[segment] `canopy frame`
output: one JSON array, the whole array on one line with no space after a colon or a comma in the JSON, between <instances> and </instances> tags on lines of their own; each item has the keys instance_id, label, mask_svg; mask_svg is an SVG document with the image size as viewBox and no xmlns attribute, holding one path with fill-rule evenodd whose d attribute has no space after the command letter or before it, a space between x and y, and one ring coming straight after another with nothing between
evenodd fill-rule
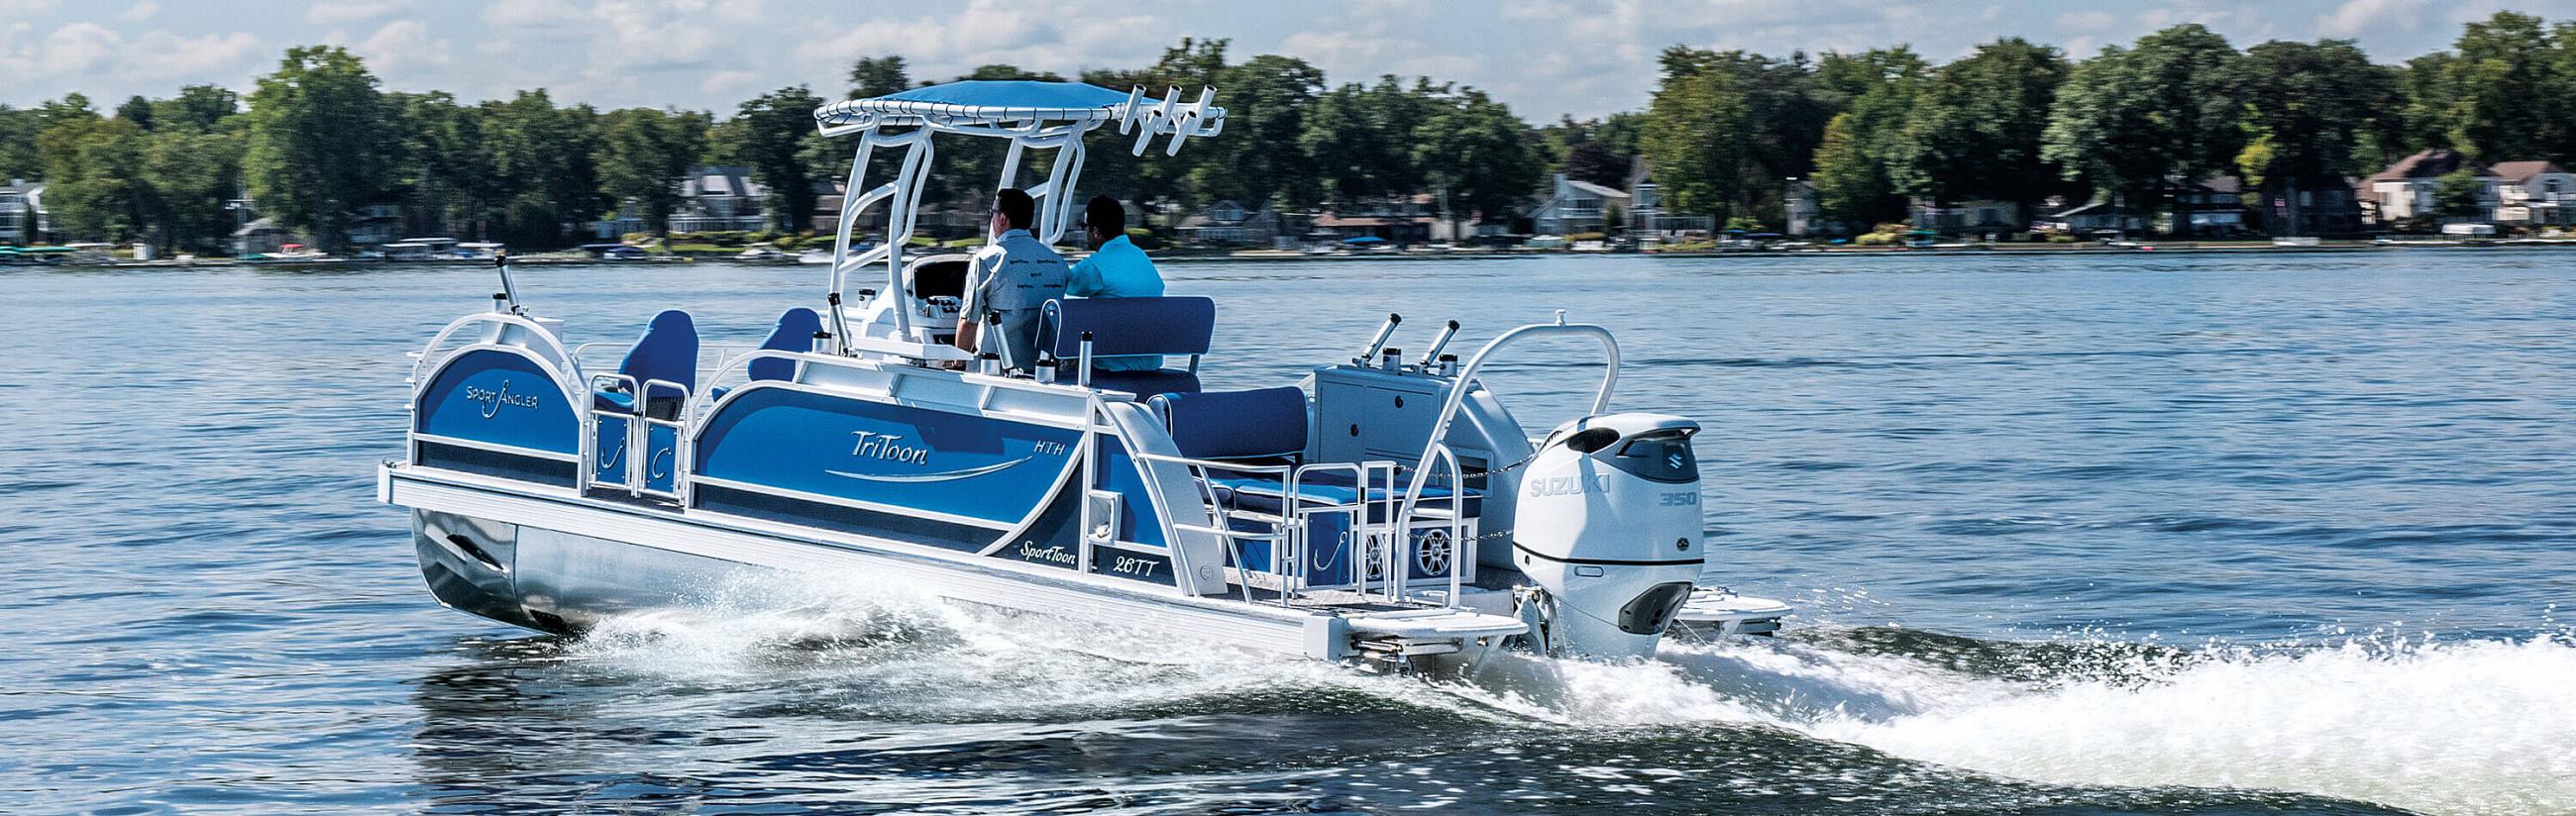
<instances>
[{"instance_id":1,"label":"canopy frame","mask_svg":"<svg viewBox=\"0 0 2576 816\"><path fill-rule=\"evenodd\" d=\"M945 134L1008 139L1008 148L995 187L1016 187L1028 150L1056 150L1044 181L1025 189L1038 204L1036 237L1050 245L1061 239L1076 209L1073 198L1087 153L1082 137L1115 121L1121 135L1134 134L1130 155L1143 155L1157 136L1165 137L1164 154L1176 156L1184 140L1220 135L1226 110L1213 105L1214 88L1203 88L1195 101L1183 102L1179 88L1170 88L1159 100L1148 97L1142 87L1132 88L1122 103L1079 106L967 104L924 97L947 86L936 86L878 98L833 102L813 112L822 137L859 136L839 214L826 299L837 349L846 356L856 347L841 301L850 273L882 264L887 284L878 297L893 297L894 347L929 345L911 323L915 306L905 282L905 249L916 231L921 194L935 158L932 136ZM853 255L861 216L880 202L888 207L883 244ZM880 147L905 150L894 178L872 188L865 185L873 152ZM925 349L904 356L929 360L933 353ZM857 344L884 351L888 344L873 341ZM1057 89L1030 82L1033 91Z\"/></svg>"}]
</instances>

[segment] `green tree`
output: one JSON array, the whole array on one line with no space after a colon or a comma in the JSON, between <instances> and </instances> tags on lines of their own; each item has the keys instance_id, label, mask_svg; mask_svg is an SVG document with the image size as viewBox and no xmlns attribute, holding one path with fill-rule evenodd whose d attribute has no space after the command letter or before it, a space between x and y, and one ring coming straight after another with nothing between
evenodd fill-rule
<instances>
[{"instance_id":1,"label":"green tree","mask_svg":"<svg viewBox=\"0 0 2576 816\"><path fill-rule=\"evenodd\" d=\"M154 116L155 108L150 100L140 95L134 95L118 106L115 116L133 123L142 130L149 131L155 129Z\"/></svg>"},{"instance_id":2,"label":"green tree","mask_svg":"<svg viewBox=\"0 0 2576 816\"><path fill-rule=\"evenodd\" d=\"M1975 198L2011 201L2026 207L2060 190L2062 172L2039 154L2056 95L2070 69L2055 49L2011 37L1979 47L1972 55L1935 70L1908 114L1906 159L1892 165L1897 187L1944 202Z\"/></svg>"},{"instance_id":3,"label":"green tree","mask_svg":"<svg viewBox=\"0 0 2576 816\"><path fill-rule=\"evenodd\" d=\"M2483 161L2493 162L2541 156L2549 148L2564 143L2571 127L2562 114L2570 105L2557 91L2564 90L2550 57L2554 42L2538 17L2507 11L2467 25L2455 45L2456 56L2446 62L2450 142Z\"/></svg>"},{"instance_id":4,"label":"green tree","mask_svg":"<svg viewBox=\"0 0 2576 816\"><path fill-rule=\"evenodd\" d=\"M2394 132L2399 100L2395 73L2373 63L2351 41L2323 40L2313 43L2274 41L2250 47L2234 66L2233 90L2243 105L2244 124L2252 139L2235 162L2251 187L2264 191L2264 199L2285 201L2287 218L2273 225L2276 234L2294 234L2303 222L2299 193L2323 179L2364 172L2361 154L2375 134Z\"/></svg>"},{"instance_id":5,"label":"green tree","mask_svg":"<svg viewBox=\"0 0 2576 816\"><path fill-rule=\"evenodd\" d=\"M905 61L901 55L858 59L848 73L848 99L864 99L885 96L912 88Z\"/></svg>"},{"instance_id":6,"label":"green tree","mask_svg":"<svg viewBox=\"0 0 2576 816\"><path fill-rule=\"evenodd\" d=\"M1417 130L1413 159L1432 189L1440 193L1453 216L1479 213L1489 217L1517 212L1524 201L1538 187L1544 167L1528 136L1528 127L1503 104L1472 88L1461 91Z\"/></svg>"},{"instance_id":7,"label":"green tree","mask_svg":"<svg viewBox=\"0 0 2576 816\"><path fill-rule=\"evenodd\" d=\"M1902 47L1849 56L1831 54L1820 64L1819 81L1832 94L1849 98L1848 109L1828 123L1815 157L1811 180L1817 191L1819 214L1825 220L1856 226L1904 220L1907 210L1899 172L1914 173L1910 165L1918 156L1909 128L1929 66L1910 50Z\"/></svg>"},{"instance_id":8,"label":"green tree","mask_svg":"<svg viewBox=\"0 0 2576 816\"><path fill-rule=\"evenodd\" d=\"M351 210L382 190L390 163L384 129L389 121L375 78L345 49L328 45L290 48L277 71L261 78L250 99L249 132L244 167L250 193L264 212L285 227L308 231L325 250L345 250Z\"/></svg>"},{"instance_id":9,"label":"green tree","mask_svg":"<svg viewBox=\"0 0 2576 816\"><path fill-rule=\"evenodd\" d=\"M240 113L240 96L231 90L211 85L193 85L182 88L175 98L151 102L154 129L183 128L203 132L212 131L225 126L228 120Z\"/></svg>"},{"instance_id":10,"label":"green tree","mask_svg":"<svg viewBox=\"0 0 2576 816\"><path fill-rule=\"evenodd\" d=\"M614 202L630 202L651 232L667 234L669 218L681 202L679 183L703 150L703 133L687 115L642 108L614 111L604 118L604 133L596 161L602 172L602 193Z\"/></svg>"},{"instance_id":11,"label":"green tree","mask_svg":"<svg viewBox=\"0 0 2576 816\"><path fill-rule=\"evenodd\" d=\"M543 89L520 92L507 102L487 101L480 106L481 132L499 188L496 192L507 239L515 243L547 245L562 242L568 225L590 220L604 214L610 202L602 195L596 156L600 140L598 114L588 106L557 107Z\"/></svg>"},{"instance_id":12,"label":"green tree","mask_svg":"<svg viewBox=\"0 0 2576 816\"><path fill-rule=\"evenodd\" d=\"M220 251L235 225L236 215L228 206L240 190L244 137L234 130L219 129L202 130L185 126L184 121L163 117L163 129L151 135L144 158L147 176L156 190L159 207L157 244L199 251Z\"/></svg>"},{"instance_id":13,"label":"green tree","mask_svg":"<svg viewBox=\"0 0 2576 816\"><path fill-rule=\"evenodd\" d=\"M406 228L423 232L488 240L501 236L493 230L502 225L501 204L506 197L493 165L495 158L484 135L484 109L459 104L449 93L433 91L424 94L388 94L387 107L395 112L399 142L394 171L399 187L405 191L409 211L421 221Z\"/></svg>"},{"instance_id":14,"label":"green tree","mask_svg":"<svg viewBox=\"0 0 2576 816\"><path fill-rule=\"evenodd\" d=\"M2484 183L2475 167L2466 166L2438 177L2433 200L2436 215L2452 218L2476 218L2483 215L2482 197Z\"/></svg>"},{"instance_id":15,"label":"green tree","mask_svg":"<svg viewBox=\"0 0 2576 816\"><path fill-rule=\"evenodd\" d=\"M1725 216L1741 191L1745 160L1743 140L1749 111L1735 74L1721 71L1697 70L1677 72L1669 69L1647 110L1643 142L1644 153L1655 163L1662 192L1674 209Z\"/></svg>"},{"instance_id":16,"label":"green tree","mask_svg":"<svg viewBox=\"0 0 2576 816\"><path fill-rule=\"evenodd\" d=\"M1304 118L1325 90L1323 72L1301 60L1273 55L1261 55L1221 70L1215 87L1225 92L1225 137L1196 147L1202 152L1189 179L1193 200L1234 199L1253 209L1276 200L1294 206L1310 205L1322 196L1308 153L1295 148L1304 132Z\"/></svg>"},{"instance_id":17,"label":"green tree","mask_svg":"<svg viewBox=\"0 0 2576 816\"><path fill-rule=\"evenodd\" d=\"M163 221L161 193L147 162L151 134L129 119L84 120L68 119L48 129L39 139L46 157L47 205L58 228L77 236L123 242L143 238Z\"/></svg>"},{"instance_id":18,"label":"green tree","mask_svg":"<svg viewBox=\"0 0 2576 816\"><path fill-rule=\"evenodd\" d=\"M810 224L815 211L813 152L808 150L809 135L815 131L812 112L824 102L805 85L785 87L743 103L723 134L726 155L750 168L753 178L768 189L767 213L773 225L783 231L800 231Z\"/></svg>"},{"instance_id":19,"label":"green tree","mask_svg":"<svg viewBox=\"0 0 2576 816\"><path fill-rule=\"evenodd\" d=\"M2246 137L2238 122L2242 113L2233 88L2235 51L2221 37L2196 24L2185 24L2147 35L2130 48L2108 47L2098 56L2075 67L2058 96L2046 132L2041 158L2058 164L2067 179L2084 179L2133 208L2157 200L2169 177L2196 179L2231 169Z\"/></svg>"}]
</instances>

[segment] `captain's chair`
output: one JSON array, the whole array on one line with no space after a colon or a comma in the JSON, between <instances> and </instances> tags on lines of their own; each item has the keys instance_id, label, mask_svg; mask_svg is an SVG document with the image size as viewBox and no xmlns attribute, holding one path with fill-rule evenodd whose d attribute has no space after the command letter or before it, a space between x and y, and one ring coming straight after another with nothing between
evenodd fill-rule
<instances>
[{"instance_id":1,"label":"captain's chair","mask_svg":"<svg viewBox=\"0 0 2576 816\"><path fill-rule=\"evenodd\" d=\"M796 307L782 313L773 330L759 348L766 351L807 352L814 348L815 336L822 332L822 323L818 314L810 308ZM766 380L777 381L791 380L794 375L796 364L794 360L767 357L755 359L747 365L748 379L756 381Z\"/></svg>"},{"instance_id":2,"label":"captain's chair","mask_svg":"<svg viewBox=\"0 0 2576 816\"><path fill-rule=\"evenodd\" d=\"M1104 390L1121 391L1144 397L1168 393L1196 393L1202 390L1196 373L1200 357L1209 350L1215 316L1214 302L1207 297L1151 297L1147 298L1087 298L1050 300L1043 309L1037 341L1040 356L1052 359L1059 368L1058 382L1072 380L1085 333L1091 335L1093 357L1140 355L1188 356L1189 368L1140 371L1091 371L1091 385Z\"/></svg>"},{"instance_id":3,"label":"captain's chair","mask_svg":"<svg viewBox=\"0 0 2576 816\"><path fill-rule=\"evenodd\" d=\"M644 333L622 360L617 372L632 379L639 389L649 380L674 384L683 389L694 390L699 340L690 314L679 310L666 310L654 316ZM649 388L644 400L644 412L658 418L674 418L688 393L661 384ZM636 395L632 393L594 389L595 403L599 409L631 414L637 413Z\"/></svg>"},{"instance_id":4,"label":"captain's chair","mask_svg":"<svg viewBox=\"0 0 2576 816\"><path fill-rule=\"evenodd\" d=\"M806 352L813 350L816 335L823 331L820 316L811 308L795 307L782 312L772 331L757 349L765 351ZM788 381L794 378L798 361L774 357L761 357L751 360L746 367L748 381ZM721 399L733 389L728 386L717 386L708 390L712 399Z\"/></svg>"}]
</instances>

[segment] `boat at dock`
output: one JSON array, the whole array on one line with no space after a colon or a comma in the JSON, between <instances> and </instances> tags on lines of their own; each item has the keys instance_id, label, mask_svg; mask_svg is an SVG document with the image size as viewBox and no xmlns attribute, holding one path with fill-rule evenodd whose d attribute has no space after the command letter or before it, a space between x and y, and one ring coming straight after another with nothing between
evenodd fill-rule
<instances>
[{"instance_id":1,"label":"boat at dock","mask_svg":"<svg viewBox=\"0 0 2576 816\"><path fill-rule=\"evenodd\" d=\"M1622 359L1611 331L1566 318L1504 330L1464 359L1446 352L1461 326L1440 322L1418 357L1391 348L1400 316L1294 383L1237 391L1204 390L1200 367L1227 364L1213 343L1221 302L1201 296L1048 301L1031 376L953 346L969 256L909 253L936 137L1006 140L998 187L1022 187L1038 202L1033 234L1053 245L1072 223L1088 135L1113 126L1136 156L1222 135L1225 113L1206 89L1193 99L1061 82L967 81L824 105L814 113L822 136L857 142L820 302L786 309L757 345L705 342L684 308L635 315L644 330L632 343L573 343L567 323L521 301L505 255L491 306L448 323L414 359L405 454L378 469L379 500L411 509L414 547L432 593L447 606L541 631L577 631L622 612L668 607L747 569L892 582L953 602L1292 655L1414 669L1457 668L1506 648L1587 659L1647 657L1676 626L1722 635L1770 633L1790 608L1707 582L1727 560L1705 540L1692 419L1612 409ZM1598 356L1550 355L1548 367L1598 378L1586 415L1533 433L1478 376L1498 360L1531 353L1531 340L1578 340ZM1095 358L1160 354L1173 366L1140 372L1097 369ZM1043 181L1022 185L1022 164L1047 150ZM870 186L866 173L887 152L896 177ZM881 221L882 241L854 233ZM851 292L853 274L877 281Z\"/></svg>"}]
</instances>

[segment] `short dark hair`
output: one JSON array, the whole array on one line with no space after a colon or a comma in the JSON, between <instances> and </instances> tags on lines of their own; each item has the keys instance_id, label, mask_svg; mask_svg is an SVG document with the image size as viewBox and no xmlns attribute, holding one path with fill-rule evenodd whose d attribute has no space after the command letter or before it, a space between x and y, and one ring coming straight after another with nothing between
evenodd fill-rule
<instances>
[{"instance_id":1,"label":"short dark hair","mask_svg":"<svg viewBox=\"0 0 2576 816\"><path fill-rule=\"evenodd\" d=\"M1002 188L997 192L995 202L995 211L1005 217L1011 228L1026 229L1034 222L1035 203L1032 197L1022 190L1014 188Z\"/></svg>"},{"instance_id":2,"label":"short dark hair","mask_svg":"<svg viewBox=\"0 0 2576 816\"><path fill-rule=\"evenodd\" d=\"M1086 205L1085 216L1086 226L1112 236L1124 235L1125 229L1125 209L1116 199L1103 195L1091 198Z\"/></svg>"}]
</instances>

